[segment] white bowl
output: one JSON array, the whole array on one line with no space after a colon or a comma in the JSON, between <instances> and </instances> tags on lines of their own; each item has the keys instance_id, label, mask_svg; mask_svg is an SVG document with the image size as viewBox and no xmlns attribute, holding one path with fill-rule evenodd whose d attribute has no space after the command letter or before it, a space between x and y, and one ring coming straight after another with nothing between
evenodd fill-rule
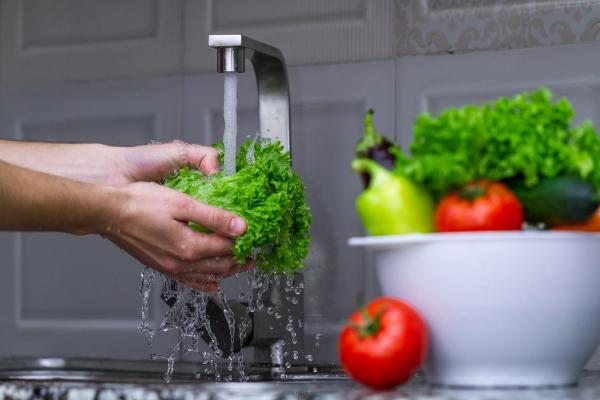
<instances>
[{"instance_id":1,"label":"white bowl","mask_svg":"<svg viewBox=\"0 0 600 400\"><path fill-rule=\"evenodd\" d=\"M405 300L419 312L428 326L430 337L429 355L424 367L427 378L433 384L468 386L537 386L574 384L600 341L600 234L560 232L491 232L487 233L460 233L424 234L352 238L348 243L352 246L362 246L374 251L377 270L384 294Z\"/></svg>"}]
</instances>

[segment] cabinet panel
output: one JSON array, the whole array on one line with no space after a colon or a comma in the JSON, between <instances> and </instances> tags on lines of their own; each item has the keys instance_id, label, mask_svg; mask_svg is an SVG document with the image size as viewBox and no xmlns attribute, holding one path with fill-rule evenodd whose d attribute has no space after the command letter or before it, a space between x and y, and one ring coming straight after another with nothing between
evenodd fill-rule
<instances>
[{"instance_id":1,"label":"cabinet panel","mask_svg":"<svg viewBox=\"0 0 600 400\"><path fill-rule=\"evenodd\" d=\"M129 0L125 2L117 0L105 0L101 2L90 0L54 0L50 2L42 0L28 0L21 3L21 26L20 33L23 49L32 50L47 47L63 47L106 42L142 39L155 37L158 33L158 0Z\"/></svg>"},{"instance_id":2,"label":"cabinet panel","mask_svg":"<svg viewBox=\"0 0 600 400\"><path fill-rule=\"evenodd\" d=\"M61 0L49 2L37 0L5 0L1 2L0 33L2 67L1 81L5 83L40 81L44 82L95 79L174 73L181 71L181 0L141 0L125 1Z\"/></svg>"},{"instance_id":3,"label":"cabinet panel","mask_svg":"<svg viewBox=\"0 0 600 400\"><path fill-rule=\"evenodd\" d=\"M254 2L242 2L234 0L186 0L185 5L185 70L190 71L209 71L215 69L216 57L214 50L207 48L207 34L212 33L232 34L240 33L268 43L281 49L289 65L339 62L365 60L392 57L394 53L394 2L390 0L371 1L341 0L324 1L314 0L297 1L289 0L262 0Z\"/></svg>"},{"instance_id":4,"label":"cabinet panel","mask_svg":"<svg viewBox=\"0 0 600 400\"><path fill-rule=\"evenodd\" d=\"M234 0L209 0L209 30L254 29L268 29L290 27L302 28L308 24L328 23L359 22L366 18L366 2L361 0L337 0L325 2L306 1L300 2L261 0L253 1L250 6Z\"/></svg>"}]
</instances>

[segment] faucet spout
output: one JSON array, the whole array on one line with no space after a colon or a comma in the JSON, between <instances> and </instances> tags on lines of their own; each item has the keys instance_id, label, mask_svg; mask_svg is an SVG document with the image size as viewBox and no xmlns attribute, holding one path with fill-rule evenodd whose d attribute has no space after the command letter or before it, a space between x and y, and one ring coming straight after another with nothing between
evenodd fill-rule
<instances>
[{"instance_id":1,"label":"faucet spout","mask_svg":"<svg viewBox=\"0 0 600 400\"><path fill-rule=\"evenodd\" d=\"M209 35L209 46L217 49L217 71L221 73L232 72L241 73L245 71L245 58L250 59L255 72L257 84L259 104L259 124L261 137L278 140L287 151L291 150L289 86L285 61L283 55L279 49L242 35Z\"/></svg>"}]
</instances>

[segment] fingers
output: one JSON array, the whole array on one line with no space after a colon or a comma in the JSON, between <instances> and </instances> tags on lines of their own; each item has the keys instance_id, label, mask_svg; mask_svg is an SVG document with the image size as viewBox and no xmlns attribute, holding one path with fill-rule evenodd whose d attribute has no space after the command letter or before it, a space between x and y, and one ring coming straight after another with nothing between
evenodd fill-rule
<instances>
[{"instance_id":1,"label":"fingers","mask_svg":"<svg viewBox=\"0 0 600 400\"><path fill-rule=\"evenodd\" d=\"M250 262L243 265L236 263L233 257L226 257L222 259L219 257L214 257L186 266L184 270L177 275L183 279L205 281L212 281L218 278L225 278L237 273L241 273L254 268L256 263Z\"/></svg>"},{"instance_id":2,"label":"fingers","mask_svg":"<svg viewBox=\"0 0 600 400\"><path fill-rule=\"evenodd\" d=\"M212 294L217 292L220 279L225 278L234 274L244 272L256 267L254 262L249 262L244 265L239 265L235 264L226 271L218 275L218 277L214 274L203 272L199 272L193 269L189 272L184 272L177 275L176 279L183 284L189 287Z\"/></svg>"},{"instance_id":3,"label":"fingers","mask_svg":"<svg viewBox=\"0 0 600 400\"><path fill-rule=\"evenodd\" d=\"M233 257L220 257L208 257L191 263L187 263L182 267L181 276L185 274L193 277L200 278L200 274L204 274L206 279L210 276L225 276L236 264L236 263Z\"/></svg>"},{"instance_id":4,"label":"fingers","mask_svg":"<svg viewBox=\"0 0 600 400\"><path fill-rule=\"evenodd\" d=\"M218 290L218 282L210 282L187 280L179 280L179 282L187 286L197 290L205 292L211 294L216 294Z\"/></svg>"},{"instance_id":5,"label":"fingers","mask_svg":"<svg viewBox=\"0 0 600 400\"><path fill-rule=\"evenodd\" d=\"M218 150L211 147L197 145L195 144L190 144L180 141L172 142L176 145L179 153L179 162L180 166L189 166L200 170L206 175L210 175L219 171L220 169L220 159Z\"/></svg>"},{"instance_id":6,"label":"fingers","mask_svg":"<svg viewBox=\"0 0 600 400\"><path fill-rule=\"evenodd\" d=\"M186 222L194 222L220 235L227 237L235 237L244 234L247 228L246 222L241 217L216 207L213 207L197 201L190 197L185 206L177 209L175 217L179 220Z\"/></svg>"}]
</instances>

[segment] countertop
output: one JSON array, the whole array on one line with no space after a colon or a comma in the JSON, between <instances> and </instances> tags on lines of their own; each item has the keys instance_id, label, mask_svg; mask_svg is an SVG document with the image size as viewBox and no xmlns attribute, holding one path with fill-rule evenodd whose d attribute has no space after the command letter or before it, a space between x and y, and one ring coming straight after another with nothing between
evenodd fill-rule
<instances>
[{"instance_id":1,"label":"countertop","mask_svg":"<svg viewBox=\"0 0 600 400\"><path fill-rule=\"evenodd\" d=\"M130 400L146 399L150 400L169 399L177 400L258 399L264 400L303 399L340 399L385 400L390 399L457 400L536 400L540 399L565 400L583 400L600 399L600 371L596 372L585 372L577 386L569 387L528 389L518 388L508 390L492 389L469 389L434 387L430 386L418 379L391 391L381 392L369 390L350 381L286 382L244 383L233 382L221 383L175 384L127 384L60 382L8 381L0 383L0 399L21 399L68 400L72 399L85 400Z\"/></svg>"}]
</instances>

